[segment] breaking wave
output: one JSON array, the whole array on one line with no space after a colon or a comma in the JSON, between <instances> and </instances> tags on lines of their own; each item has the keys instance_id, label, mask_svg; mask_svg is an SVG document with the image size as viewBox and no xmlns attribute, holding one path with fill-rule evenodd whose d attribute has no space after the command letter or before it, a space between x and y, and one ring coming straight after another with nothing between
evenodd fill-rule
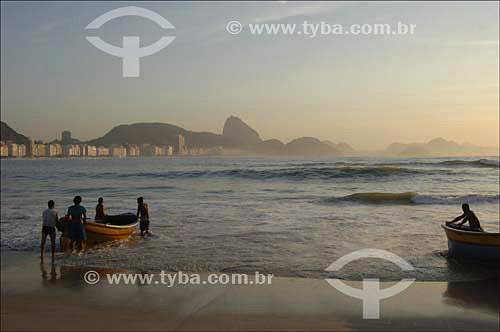
<instances>
[{"instance_id":1,"label":"breaking wave","mask_svg":"<svg viewBox=\"0 0 500 332\"><path fill-rule=\"evenodd\" d=\"M406 176L425 175L433 175L437 174L448 175L456 174L456 172L448 170L429 170L387 166L376 166L372 167L311 167L270 169L260 170L246 168L242 169L216 170L173 171L161 172L146 172L121 174L117 177L139 177L162 178L197 178L206 177L210 178L217 177L228 177L261 180L270 179L274 179L297 180L295 181L320 179L320 180L340 178L349 178L354 177L375 179L396 176L402 177ZM106 174L100 174L97 176L109 176Z\"/></svg>"},{"instance_id":2,"label":"breaking wave","mask_svg":"<svg viewBox=\"0 0 500 332\"><path fill-rule=\"evenodd\" d=\"M482 167L499 168L500 166L499 160L485 159L481 159L477 160L449 160L437 162L412 161L395 162L385 163L380 163L374 164L380 166L391 166L389 165L398 166L408 166L412 165L419 166L427 166L450 167L456 166L469 167Z\"/></svg>"},{"instance_id":3,"label":"breaking wave","mask_svg":"<svg viewBox=\"0 0 500 332\"><path fill-rule=\"evenodd\" d=\"M413 192L392 193L370 192L366 193L357 193L350 195L339 197L331 197L323 200L327 203L348 202L353 202L365 204L400 204L404 205L425 204L432 205L441 204L439 205L470 203L478 204L491 203L500 203L500 195L430 195L420 194Z\"/></svg>"},{"instance_id":4,"label":"breaking wave","mask_svg":"<svg viewBox=\"0 0 500 332\"><path fill-rule=\"evenodd\" d=\"M440 162L439 164L443 165L452 166L462 166L483 167L493 167L497 168L500 167L500 165L499 160L481 159L479 160L470 161L458 160L453 160Z\"/></svg>"},{"instance_id":5,"label":"breaking wave","mask_svg":"<svg viewBox=\"0 0 500 332\"><path fill-rule=\"evenodd\" d=\"M342 166L349 167L381 167L385 166L400 167L422 166L437 167L468 167L475 168L473 167L500 168L500 160L496 159L460 160L461 159L440 161L430 161L418 159L413 160L408 160L370 163L369 161L360 161L356 160L346 161L321 161L298 163L296 162L287 164L288 167L338 167ZM265 163L263 164L250 165L249 168L263 168L280 166L280 164L274 163Z\"/></svg>"}]
</instances>

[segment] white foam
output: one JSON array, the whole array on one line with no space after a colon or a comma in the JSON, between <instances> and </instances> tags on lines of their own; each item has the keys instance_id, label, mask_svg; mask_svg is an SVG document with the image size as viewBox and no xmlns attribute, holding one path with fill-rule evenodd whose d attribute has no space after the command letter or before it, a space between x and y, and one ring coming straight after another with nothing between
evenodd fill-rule
<instances>
[{"instance_id":1,"label":"white foam","mask_svg":"<svg viewBox=\"0 0 500 332\"><path fill-rule=\"evenodd\" d=\"M466 195L451 195L447 196L439 195L441 196L432 195L428 195L414 194L411 199L413 203L418 204L451 204L474 203L498 203L500 199L500 195L478 195L474 194Z\"/></svg>"},{"instance_id":2,"label":"white foam","mask_svg":"<svg viewBox=\"0 0 500 332\"><path fill-rule=\"evenodd\" d=\"M480 164L489 165L500 167L500 160L481 159L479 161Z\"/></svg>"}]
</instances>

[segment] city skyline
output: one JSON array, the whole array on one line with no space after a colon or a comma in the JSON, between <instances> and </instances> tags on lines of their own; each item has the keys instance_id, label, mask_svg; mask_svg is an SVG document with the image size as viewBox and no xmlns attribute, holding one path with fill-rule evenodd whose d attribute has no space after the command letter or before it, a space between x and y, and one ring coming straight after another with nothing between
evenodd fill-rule
<instances>
[{"instance_id":1,"label":"city skyline","mask_svg":"<svg viewBox=\"0 0 500 332\"><path fill-rule=\"evenodd\" d=\"M106 11L123 6L117 3L30 3L30 10L22 3L2 1L2 120L27 136L47 140L64 129L71 128L74 136L84 140L102 136L112 127L121 123L152 122L171 123L191 130L221 133L223 119L230 115L239 116L259 131L264 139L277 138L285 142L297 137L312 136L322 140L345 141L361 150L377 150L393 142L426 141L438 137L485 146L498 146L498 4L465 2L449 4L413 3L409 6L381 3L372 4L350 3L218 3L214 4L140 3L135 5L152 10L169 19L175 27L176 40L163 51L141 60L141 78L126 79L121 76L121 59L106 54L87 43L85 26ZM411 36L265 36L252 36L246 31L238 35L229 35L224 26L234 19L242 22L287 23L315 22L344 23L403 22L417 25L416 34ZM150 45L162 34L155 24L142 18L121 18L108 23L97 34L111 44L120 45L123 34L141 35L141 44Z\"/></svg>"}]
</instances>

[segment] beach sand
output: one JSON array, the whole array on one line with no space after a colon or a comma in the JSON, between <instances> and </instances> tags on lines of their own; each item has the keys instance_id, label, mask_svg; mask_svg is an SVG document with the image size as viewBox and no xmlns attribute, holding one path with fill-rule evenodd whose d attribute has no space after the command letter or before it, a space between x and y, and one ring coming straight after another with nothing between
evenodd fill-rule
<instances>
[{"instance_id":1,"label":"beach sand","mask_svg":"<svg viewBox=\"0 0 500 332\"><path fill-rule=\"evenodd\" d=\"M109 285L106 279L106 273L123 273L127 271L107 270L97 270L102 280L94 285L86 284L82 276L92 268L52 265L48 256L45 263L41 264L34 253L2 252L1 307L1 331L14 330L223 330L439 330L498 330L498 281L440 282L416 282L401 294L380 301L380 320L366 320L362 318L362 301L348 296L336 290L324 280L292 278L273 278L271 285L175 285L171 287L164 285ZM345 282L352 287L361 288L362 282ZM381 288L387 288L395 283L382 283Z\"/></svg>"}]
</instances>

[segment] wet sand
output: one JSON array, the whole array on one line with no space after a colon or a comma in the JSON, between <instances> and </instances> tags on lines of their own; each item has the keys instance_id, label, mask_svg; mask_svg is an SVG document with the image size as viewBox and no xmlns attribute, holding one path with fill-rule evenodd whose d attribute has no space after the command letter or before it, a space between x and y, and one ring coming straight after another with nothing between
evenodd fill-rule
<instances>
[{"instance_id":1,"label":"wet sand","mask_svg":"<svg viewBox=\"0 0 500 332\"><path fill-rule=\"evenodd\" d=\"M50 264L48 257L45 263L41 264L34 253L2 252L1 307L1 331L14 330L234 330L460 330L498 330L498 280L459 282L416 282L401 294L380 301L380 320L362 320L362 302L337 291L324 280L291 278L272 278L272 285L175 285L170 288L163 285L108 285L105 273L123 273L127 271L107 270L98 270L102 280L94 285L85 284L83 275L92 268L75 268ZM349 286L361 288L361 282L346 282ZM382 288L389 287L394 283L382 283Z\"/></svg>"}]
</instances>

